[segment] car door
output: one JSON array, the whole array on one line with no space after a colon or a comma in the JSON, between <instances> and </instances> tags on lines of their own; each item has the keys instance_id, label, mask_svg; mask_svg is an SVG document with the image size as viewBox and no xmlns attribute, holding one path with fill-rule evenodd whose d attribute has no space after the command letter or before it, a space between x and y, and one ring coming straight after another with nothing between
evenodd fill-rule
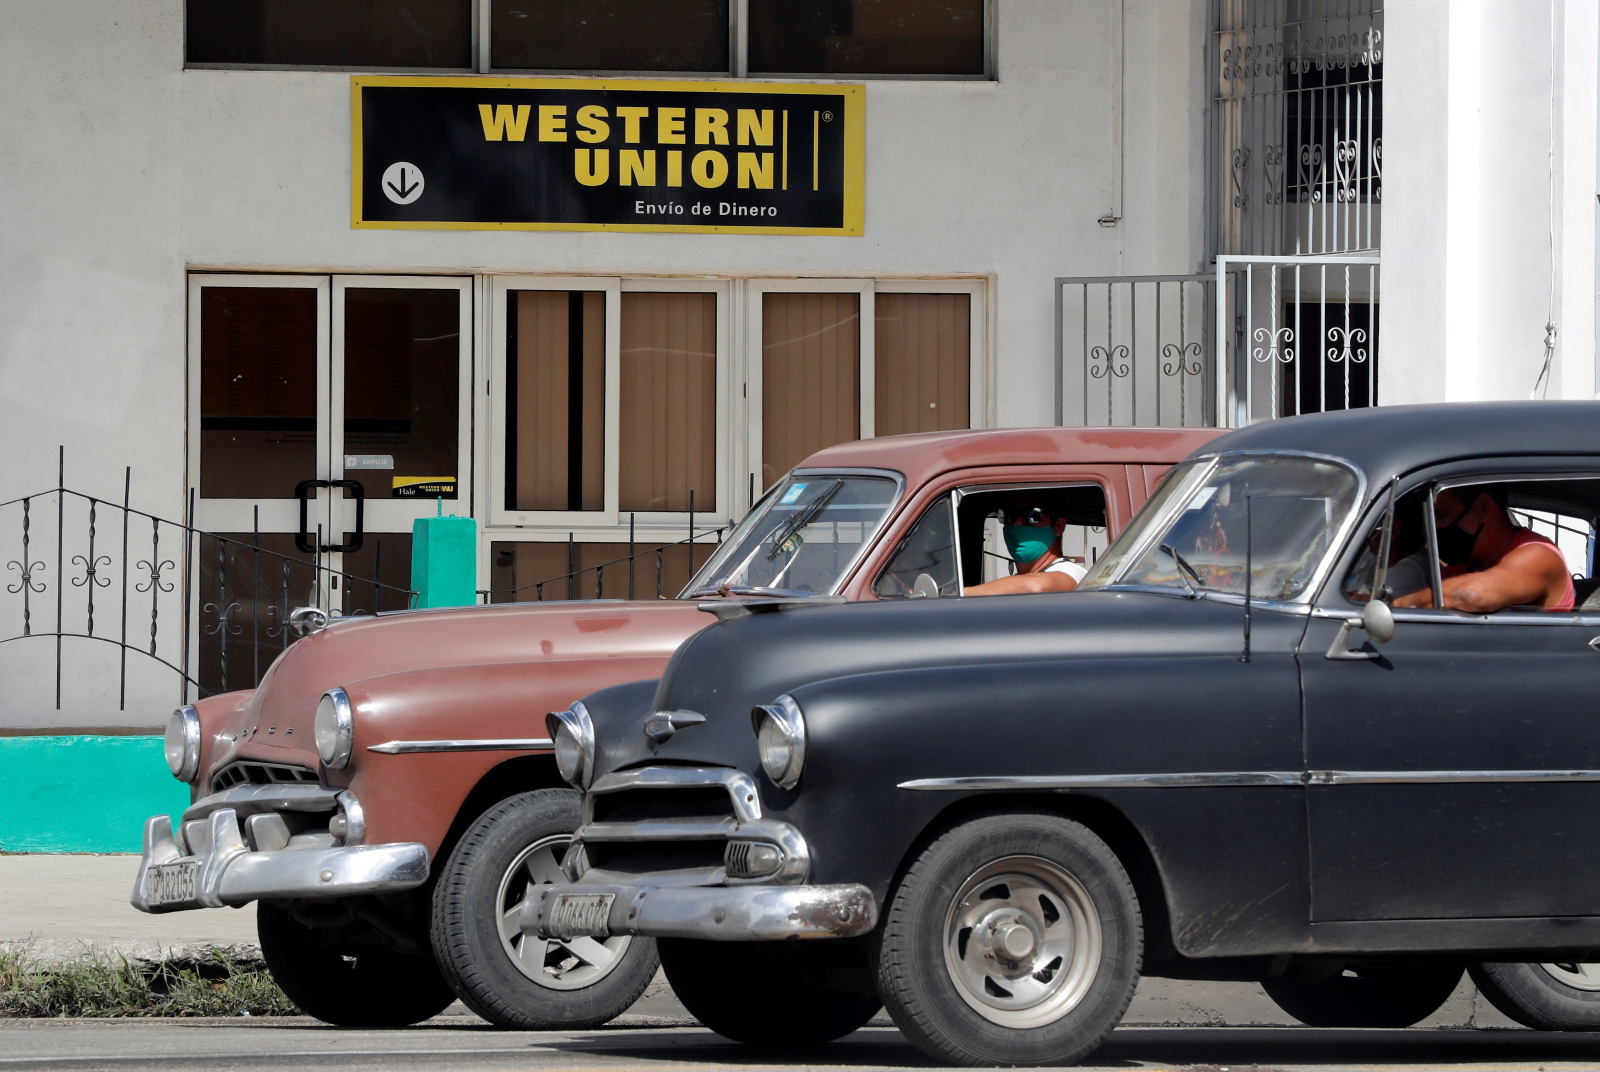
<instances>
[{"instance_id":1,"label":"car door","mask_svg":"<svg viewBox=\"0 0 1600 1072\"><path fill-rule=\"evenodd\" d=\"M1300 653L1303 682L1313 922L1600 915L1600 718L1595 715L1600 676L1600 614L1509 609L1485 616L1442 610L1396 611L1393 638L1376 648L1358 628L1341 638L1342 622L1362 612L1362 602L1346 598L1348 572L1371 540L1365 535L1353 545L1315 610ZM1515 519L1522 502L1571 503L1561 513L1585 527L1576 542L1591 541L1600 459L1588 459L1586 472L1531 471L1512 464L1421 473L1400 488L1403 520L1408 489L1420 508L1410 515L1426 530L1424 495L1432 487L1507 480ZM1428 569L1435 560L1430 537L1422 549Z\"/></svg>"}]
</instances>

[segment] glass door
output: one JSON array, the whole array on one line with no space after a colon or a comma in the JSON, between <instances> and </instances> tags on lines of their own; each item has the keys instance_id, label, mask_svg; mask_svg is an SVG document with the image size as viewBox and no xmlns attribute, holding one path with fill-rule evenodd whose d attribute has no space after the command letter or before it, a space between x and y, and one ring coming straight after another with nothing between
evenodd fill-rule
<instances>
[{"instance_id":1,"label":"glass door","mask_svg":"<svg viewBox=\"0 0 1600 1072\"><path fill-rule=\"evenodd\" d=\"M470 342L471 281L451 278L335 276L333 282L330 389L329 471L330 521L329 531L341 532L340 569L347 578L344 598L332 601L342 614L404 609L410 587L412 521L437 513L469 515Z\"/></svg>"},{"instance_id":2,"label":"glass door","mask_svg":"<svg viewBox=\"0 0 1600 1072\"><path fill-rule=\"evenodd\" d=\"M275 654L295 638L287 619L295 607L314 606L336 615L401 609L409 603L411 521L436 511L467 513L466 439L470 425L470 281L449 278L196 275L190 286L191 398L190 468L198 542L197 649L201 686L212 692L253 685Z\"/></svg>"}]
</instances>

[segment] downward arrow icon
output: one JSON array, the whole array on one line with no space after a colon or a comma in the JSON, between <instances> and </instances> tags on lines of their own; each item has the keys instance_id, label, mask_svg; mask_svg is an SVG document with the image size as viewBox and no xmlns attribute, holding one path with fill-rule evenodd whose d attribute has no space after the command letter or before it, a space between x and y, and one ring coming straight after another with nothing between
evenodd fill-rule
<instances>
[{"instance_id":1,"label":"downward arrow icon","mask_svg":"<svg viewBox=\"0 0 1600 1072\"><path fill-rule=\"evenodd\" d=\"M398 205L410 204L422 196L426 181L422 170L412 163L403 160L392 163L385 169L381 178L381 189L384 196L391 202Z\"/></svg>"},{"instance_id":2,"label":"downward arrow icon","mask_svg":"<svg viewBox=\"0 0 1600 1072\"><path fill-rule=\"evenodd\" d=\"M418 184L412 183L408 184L407 175L407 169L403 167L399 171L400 184L397 188L393 182L387 183L388 188L394 191L399 198L408 198L412 192L417 189Z\"/></svg>"}]
</instances>

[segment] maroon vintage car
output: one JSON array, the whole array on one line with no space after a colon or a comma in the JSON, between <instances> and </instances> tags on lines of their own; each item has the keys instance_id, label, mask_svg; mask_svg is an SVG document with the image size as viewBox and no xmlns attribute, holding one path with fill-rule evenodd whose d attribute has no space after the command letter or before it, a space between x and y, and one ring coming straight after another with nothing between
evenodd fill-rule
<instances>
[{"instance_id":1,"label":"maroon vintage car","mask_svg":"<svg viewBox=\"0 0 1600 1072\"><path fill-rule=\"evenodd\" d=\"M959 595L964 587L1007 571L992 518L1003 499L1024 489L1045 495L1072 524L1063 537L1065 553L1090 558L1131 519L1167 468L1216 433L1173 429L1019 429L921 434L846 443L817 452L767 492L676 600L512 604L338 619L288 648L253 691L219 695L175 711L167 736L168 762L194 795L175 836L168 815L149 819L133 904L150 913L257 902L263 956L290 998L316 1018L347 1025L405 1024L431 1017L457 997L494 1024L523 1028L599 1025L627 1009L647 985L658 964L652 941L625 937L544 941L521 934L519 907L533 885L560 880L559 861L581 818L578 799L558 777L543 717L604 686L658 677L682 640L711 623L706 604L730 597L885 599ZM663 719L662 736L682 728Z\"/></svg>"}]
</instances>

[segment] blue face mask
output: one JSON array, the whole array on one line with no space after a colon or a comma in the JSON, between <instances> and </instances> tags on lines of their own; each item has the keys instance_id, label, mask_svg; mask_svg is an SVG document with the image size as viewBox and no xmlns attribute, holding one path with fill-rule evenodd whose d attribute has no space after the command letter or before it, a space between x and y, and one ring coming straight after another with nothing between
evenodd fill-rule
<instances>
[{"instance_id":1,"label":"blue face mask","mask_svg":"<svg viewBox=\"0 0 1600 1072\"><path fill-rule=\"evenodd\" d=\"M1036 560L1046 553L1055 541L1055 534L1052 528L1032 525L1005 525L1003 529L1003 535L1009 551L1014 560L1021 564L1026 565Z\"/></svg>"}]
</instances>

